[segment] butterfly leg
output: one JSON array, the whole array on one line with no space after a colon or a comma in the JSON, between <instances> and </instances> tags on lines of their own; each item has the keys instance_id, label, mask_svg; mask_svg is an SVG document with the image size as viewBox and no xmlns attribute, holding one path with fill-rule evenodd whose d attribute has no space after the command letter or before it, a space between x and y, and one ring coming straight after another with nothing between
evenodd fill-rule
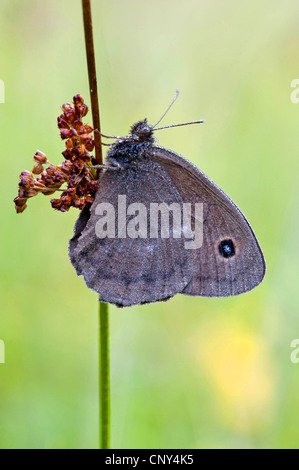
<instances>
[{"instance_id":1,"label":"butterfly leg","mask_svg":"<svg viewBox=\"0 0 299 470\"><path fill-rule=\"evenodd\" d=\"M120 166L115 166L117 165L111 166L113 165L107 165L104 164L100 165L93 165L88 167L88 168L99 169L103 169L116 170L120 168Z\"/></svg>"}]
</instances>

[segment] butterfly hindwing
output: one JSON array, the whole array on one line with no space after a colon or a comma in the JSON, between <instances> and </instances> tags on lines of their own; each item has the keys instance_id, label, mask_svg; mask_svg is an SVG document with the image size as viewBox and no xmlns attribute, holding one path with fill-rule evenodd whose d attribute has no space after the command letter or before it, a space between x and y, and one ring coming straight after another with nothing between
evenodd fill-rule
<instances>
[{"instance_id":1,"label":"butterfly hindwing","mask_svg":"<svg viewBox=\"0 0 299 470\"><path fill-rule=\"evenodd\" d=\"M172 238L151 238L149 221L147 221L147 238L118 237L117 218L120 214L116 213L116 228L115 238L98 238L95 228L99 218L97 214L99 204L107 202L117 209L119 196L126 196L126 206L136 202L144 205L149 213L151 203L163 203L170 204L174 202L181 204L181 198L176 188L172 186L169 178L165 171L156 163L149 159L138 169L138 174L133 170L108 170L100 176L99 185L94 202L90 210L90 217L82 216L85 222L77 223L77 230L70 244L70 256L78 274L82 274L88 287L100 294L100 300L123 306L165 300L182 291L192 278L192 267L190 263L190 255L183 247L184 240ZM126 224L132 221L132 215L127 215Z\"/></svg>"}]
</instances>

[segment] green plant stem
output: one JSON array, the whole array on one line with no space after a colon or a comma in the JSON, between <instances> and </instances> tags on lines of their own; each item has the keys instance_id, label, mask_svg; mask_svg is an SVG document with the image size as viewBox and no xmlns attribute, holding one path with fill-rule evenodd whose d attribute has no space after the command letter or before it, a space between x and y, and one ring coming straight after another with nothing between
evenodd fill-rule
<instances>
[{"instance_id":1,"label":"green plant stem","mask_svg":"<svg viewBox=\"0 0 299 470\"><path fill-rule=\"evenodd\" d=\"M109 345L109 319L108 304L99 302L99 358L100 370L99 379L100 401L100 421L101 425L100 442L100 449L110 449L110 368Z\"/></svg>"},{"instance_id":2,"label":"green plant stem","mask_svg":"<svg viewBox=\"0 0 299 470\"><path fill-rule=\"evenodd\" d=\"M83 21L84 25L85 41L87 61L88 72L92 114L93 118L93 127L99 130L99 132L94 133L95 149L95 157L98 165L103 163L102 149L100 118L99 105L97 81L93 37L92 16L90 0L82 0Z\"/></svg>"},{"instance_id":3,"label":"green plant stem","mask_svg":"<svg viewBox=\"0 0 299 470\"><path fill-rule=\"evenodd\" d=\"M109 319L108 304L99 302L99 402L100 446L101 450L110 448L110 379L109 340ZM93 127L101 132L99 105L97 83L92 24L92 16L90 0L82 0L82 7L85 39L87 62L91 103L91 108L93 119ZM103 160L102 153L101 136L98 132L94 134L95 146L95 157L98 164L102 164Z\"/></svg>"}]
</instances>

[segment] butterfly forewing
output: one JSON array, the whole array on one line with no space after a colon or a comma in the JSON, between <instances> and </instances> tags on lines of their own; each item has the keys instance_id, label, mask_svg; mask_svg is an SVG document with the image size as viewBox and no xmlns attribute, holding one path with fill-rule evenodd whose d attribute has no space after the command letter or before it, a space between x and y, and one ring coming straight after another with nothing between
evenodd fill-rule
<instances>
[{"instance_id":1,"label":"butterfly forewing","mask_svg":"<svg viewBox=\"0 0 299 470\"><path fill-rule=\"evenodd\" d=\"M263 255L256 238L250 226L245 217L238 208L222 190L193 164L181 156L167 149L155 147L153 151L153 157L164 169L179 192L184 202L194 203L199 202L203 203L203 243L200 249L192 250L192 268L193 274L192 279L181 293L188 295L215 296L224 296L237 295L250 290L257 286L263 279L265 272L265 264Z\"/></svg>"}]
</instances>

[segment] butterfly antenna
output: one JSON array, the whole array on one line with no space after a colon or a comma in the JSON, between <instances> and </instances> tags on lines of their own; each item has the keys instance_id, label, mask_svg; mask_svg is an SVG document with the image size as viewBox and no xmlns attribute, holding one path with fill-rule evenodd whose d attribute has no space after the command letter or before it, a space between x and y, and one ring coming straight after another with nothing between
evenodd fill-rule
<instances>
[{"instance_id":1,"label":"butterfly antenna","mask_svg":"<svg viewBox=\"0 0 299 470\"><path fill-rule=\"evenodd\" d=\"M204 120L197 120L195 121L186 122L184 123L174 124L162 127L155 129L155 131L159 130L164 129L175 127L183 126L193 124L203 123L206 121Z\"/></svg>"},{"instance_id":2,"label":"butterfly antenna","mask_svg":"<svg viewBox=\"0 0 299 470\"><path fill-rule=\"evenodd\" d=\"M168 112L174 103L177 99L179 95L179 90L176 90L176 91L175 95L170 104L162 116L152 128L153 129L159 124Z\"/></svg>"}]
</instances>

